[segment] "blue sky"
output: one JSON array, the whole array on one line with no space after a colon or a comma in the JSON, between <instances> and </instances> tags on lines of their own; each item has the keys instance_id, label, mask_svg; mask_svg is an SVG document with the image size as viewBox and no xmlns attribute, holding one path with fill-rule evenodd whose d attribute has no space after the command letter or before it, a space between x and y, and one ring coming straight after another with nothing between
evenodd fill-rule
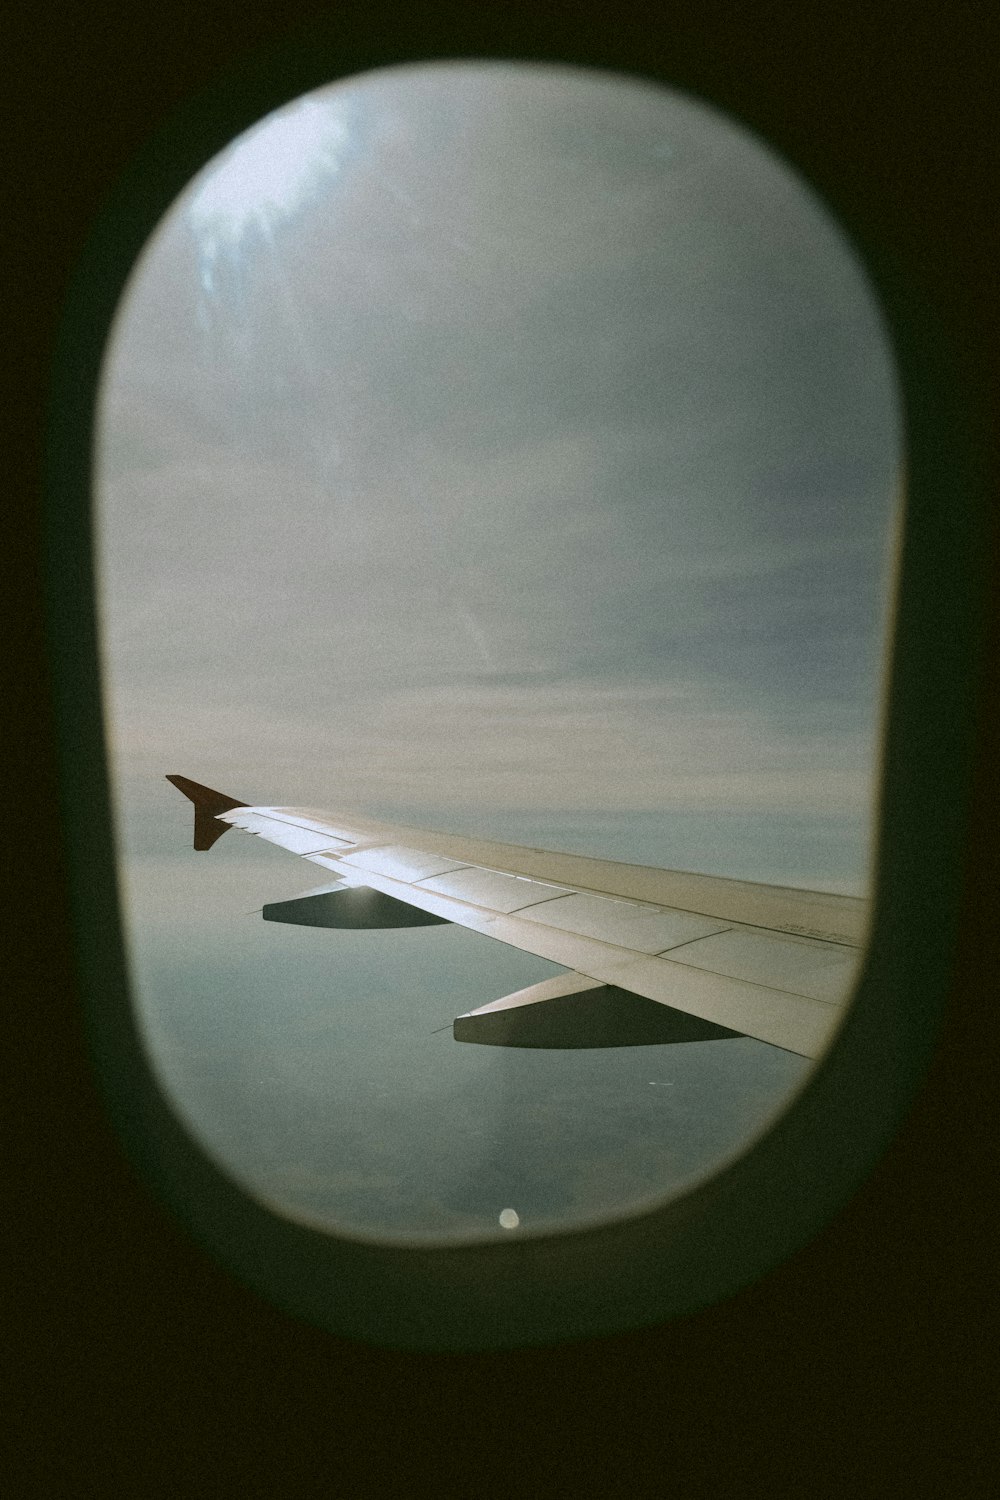
<instances>
[{"instance_id":1,"label":"blue sky","mask_svg":"<svg viewBox=\"0 0 1000 1500\"><path fill-rule=\"evenodd\" d=\"M480 1233L520 1194L523 1225L591 1217L686 1180L737 1147L802 1079L802 1062L750 1041L556 1055L460 1047L433 1026L555 970L450 927L376 937L278 928L244 912L317 883L289 857L231 837L205 857L189 854L188 808L162 778L178 771L250 801L327 807L650 864L863 894L901 432L890 355L863 273L828 216L792 172L742 129L689 99L643 84L556 68L472 65L389 70L310 95L210 164L167 215L138 264L115 325L104 381L96 479L107 699L138 1000L158 1065L196 1132L255 1191L295 1212L370 1233Z\"/></svg>"}]
</instances>

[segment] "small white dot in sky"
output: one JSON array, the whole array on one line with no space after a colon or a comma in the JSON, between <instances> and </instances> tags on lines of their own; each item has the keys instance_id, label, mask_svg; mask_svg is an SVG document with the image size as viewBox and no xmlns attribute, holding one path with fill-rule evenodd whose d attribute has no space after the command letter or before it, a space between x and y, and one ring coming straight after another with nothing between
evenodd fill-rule
<instances>
[{"instance_id":1,"label":"small white dot in sky","mask_svg":"<svg viewBox=\"0 0 1000 1500\"><path fill-rule=\"evenodd\" d=\"M511 1208L504 1208L499 1215L499 1224L505 1229L515 1229L520 1223L519 1216L515 1210Z\"/></svg>"}]
</instances>

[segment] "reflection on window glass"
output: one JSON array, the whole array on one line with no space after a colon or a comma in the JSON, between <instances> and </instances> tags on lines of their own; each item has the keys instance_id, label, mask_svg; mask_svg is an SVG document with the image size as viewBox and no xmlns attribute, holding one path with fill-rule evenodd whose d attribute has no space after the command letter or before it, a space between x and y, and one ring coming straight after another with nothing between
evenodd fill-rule
<instances>
[{"instance_id":1,"label":"reflection on window glass","mask_svg":"<svg viewBox=\"0 0 1000 1500\"><path fill-rule=\"evenodd\" d=\"M637 81L557 67L447 64L381 71L321 90L269 117L206 166L162 220L133 273L112 332L103 380L96 479L105 685L134 996L153 1069L196 1138L252 1195L294 1218L362 1235L468 1237L587 1223L678 1192L745 1148L808 1076L810 1059L753 1038L569 1049L459 1045L453 1018L561 972L560 965L454 925L342 931L261 921L259 909L317 887L320 872L262 841L231 836L207 853L192 853L190 808L162 778L179 772L250 804L304 806L605 859L863 898L866 894L892 504L901 460L897 398L885 335L861 268L833 223L794 174L742 128L689 99ZM744 938L713 937L722 973Z\"/></svg>"}]
</instances>

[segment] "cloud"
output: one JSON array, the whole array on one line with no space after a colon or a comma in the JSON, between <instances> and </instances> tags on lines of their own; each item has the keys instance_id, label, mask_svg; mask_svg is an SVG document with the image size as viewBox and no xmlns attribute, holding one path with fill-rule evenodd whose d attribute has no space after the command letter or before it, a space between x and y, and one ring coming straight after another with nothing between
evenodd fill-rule
<instances>
[{"instance_id":1,"label":"cloud","mask_svg":"<svg viewBox=\"0 0 1000 1500\"><path fill-rule=\"evenodd\" d=\"M865 737L824 723L784 722L752 708L731 709L679 684L582 682L442 686L430 691L395 690L329 703L287 701L269 710L236 692L192 704L187 682L143 700L135 712L113 712L114 740L134 783L144 772L149 795L165 769L223 767L226 786L259 786L264 800L361 810L378 802L420 808L482 809L484 818L509 810L617 812L623 816L643 810L791 815L856 818L869 806L874 776Z\"/></svg>"},{"instance_id":2,"label":"cloud","mask_svg":"<svg viewBox=\"0 0 1000 1500\"><path fill-rule=\"evenodd\" d=\"M493 67L385 72L342 94L342 162L273 234L235 248L205 321L196 242L182 213L168 217L137 270L107 367L98 473L102 610L111 737L134 817L165 770L210 768L287 800L410 807L634 815L643 810L858 820L868 803L873 772L889 488L898 449L896 398L879 319L849 249L791 173L732 124L680 97L614 80Z\"/></svg>"}]
</instances>

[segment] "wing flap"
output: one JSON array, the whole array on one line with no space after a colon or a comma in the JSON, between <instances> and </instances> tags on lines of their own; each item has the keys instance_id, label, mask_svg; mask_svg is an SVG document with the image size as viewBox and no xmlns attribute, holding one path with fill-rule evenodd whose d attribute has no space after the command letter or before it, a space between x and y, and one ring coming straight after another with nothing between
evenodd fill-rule
<instances>
[{"instance_id":1,"label":"wing flap","mask_svg":"<svg viewBox=\"0 0 1000 1500\"><path fill-rule=\"evenodd\" d=\"M617 898L575 893L524 910L525 917L548 926L614 943L636 952L655 954L728 930L725 922L683 912L623 901Z\"/></svg>"}]
</instances>

